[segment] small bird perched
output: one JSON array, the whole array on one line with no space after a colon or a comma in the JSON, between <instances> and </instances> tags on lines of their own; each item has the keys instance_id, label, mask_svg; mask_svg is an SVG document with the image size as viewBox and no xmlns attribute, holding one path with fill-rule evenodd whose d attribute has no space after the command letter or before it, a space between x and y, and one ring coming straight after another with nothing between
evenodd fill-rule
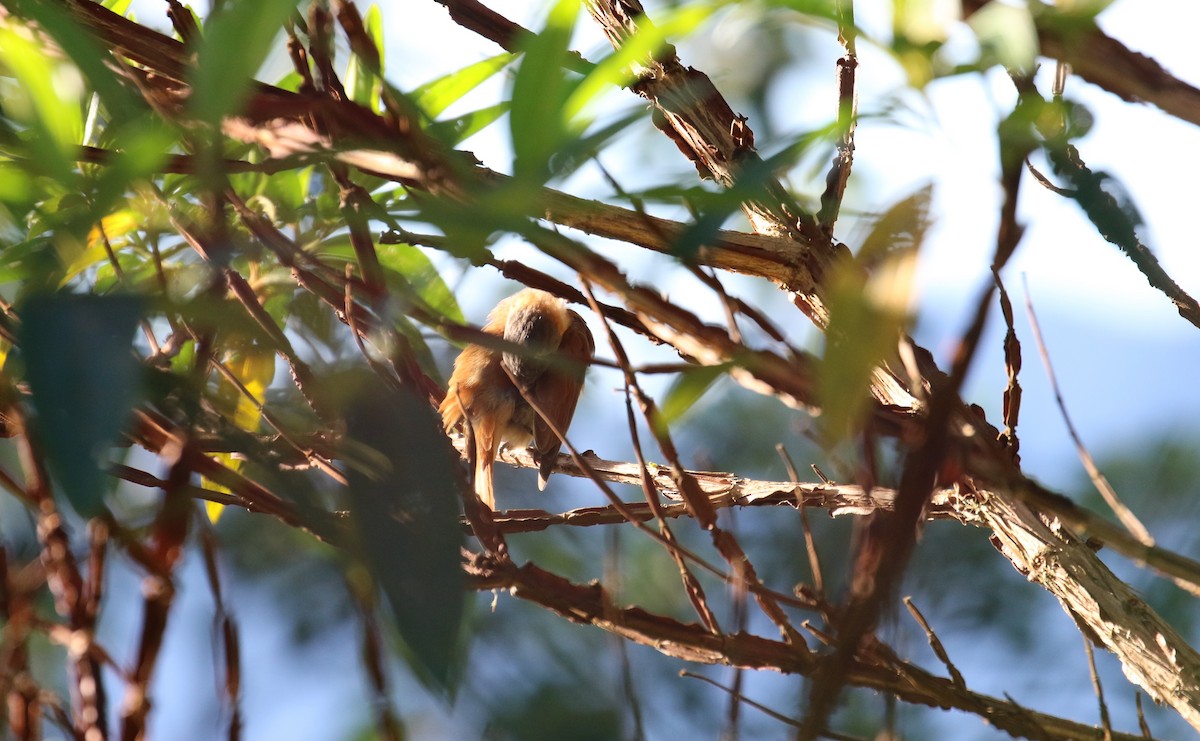
<instances>
[{"instance_id":1,"label":"small bird perched","mask_svg":"<svg viewBox=\"0 0 1200 741\"><path fill-rule=\"evenodd\" d=\"M532 446L539 469L539 489L544 489L561 447L561 440L525 398L531 399L560 432L565 433L571 421L583 384L585 369L594 356L594 340L581 315L567 308L564 301L546 292L527 288L501 301L489 315L483 331L528 348L528 353L502 352L469 344L455 360L447 394L439 409L447 433L460 424L474 441L475 490L486 505L494 510L493 464L500 445Z\"/></svg>"}]
</instances>

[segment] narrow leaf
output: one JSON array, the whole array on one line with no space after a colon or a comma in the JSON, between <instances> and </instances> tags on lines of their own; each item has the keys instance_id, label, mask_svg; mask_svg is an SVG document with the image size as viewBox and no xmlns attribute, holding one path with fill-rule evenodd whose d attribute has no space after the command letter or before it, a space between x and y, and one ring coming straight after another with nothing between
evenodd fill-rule
<instances>
[{"instance_id":1,"label":"narrow leaf","mask_svg":"<svg viewBox=\"0 0 1200 741\"><path fill-rule=\"evenodd\" d=\"M549 175L549 162L552 155L559 150L566 137L563 109L570 88L563 65L579 11L579 0L559 0L552 9L545 30L526 41L524 57L515 77L511 96L510 129L515 158L514 173L522 181L543 182Z\"/></svg>"},{"instance_id":2,"label":"narrow leaf","mask_svg":"<svg viewBox=\"0 0 1200 741\"><path fill-rule=\"evenodd\" d=\"M411 93L411 99L431 118L435 118L455 102L511 64L517 55L506 52L490 58L480 61L436 79L419 87Z\"/></svg>"},{"instance_id":3,"label":"narrow leaf","mask_svg":"<svg viewBox=\"0 0 1200 741\"><path fill-rule=\"evenodd\" d=\"M110 450L140 394L140 366L133 353L132 336L140 316L140 302L134 297L57 295L32 298L21 312L20 344L35 413L35 433L50 469L76 513L90 518L104 511L103 498L108 480L104 467Z\"/></svg>"},{"instance_id":4,"label":"narrow leaf","mask_svg":"<svg viewBox=\"0 0 1200 741\"><path fill-rule=\"evenodd\" d=\"M361 559L387 598L387 603L415 674L430 687L452 695L460 673L463 656L463 630L466 602L460 559L462 537L458 522L458 461L430 405L410 392L388 388L374 376L361 372L338 384L354 390L346 408L347 441L342 455L349 468L351 518Z\"/></svg>"},{"instance_id":5,"label":"narrow leaf","mask_svg":"<svg viewBox=\"0 0 1200 741\"><path fill-rule=\"evenodd\" d=\"M826 334L826 346L818 377L818 395L822 410L822 425L827 444L834 445L848 438L857 428L870 400L869 387L873 369L892 355L907 319L916 254L928 228L931 188L925 187L894 205L879 218L864 243L857 261L845 261L836 265L828 282L830 321Z\"/></svg>"},{"instance_id":6,"label":"narrow leaf","mask_svg":"<svg viewBox=\"0 0 1200 741\"><path fill-rule=\"evenodd\" d=\"M712 366L699 366L681 372L668 390L661 405L661 415L664 422L669 423L681 418L703 396L716 380L722 376L729 367L725 365L716 365Z\"/></svg>"},{"instance_id":7,"label":"narrow leaf","mask_svg":"<svg viewBox=\"0 0 1200 741\"><path fill-rule=\"evenodd\" d=\"M213 14L205 25L203 40L199 47L191 103L196 115L214 126L225 116L237 111L249 94L251 78L258 70L272 46L272 40L280 32L282 23L295 8L296 0L232 0L223 4L221 12Z\"/></svg>"}]
</instances>

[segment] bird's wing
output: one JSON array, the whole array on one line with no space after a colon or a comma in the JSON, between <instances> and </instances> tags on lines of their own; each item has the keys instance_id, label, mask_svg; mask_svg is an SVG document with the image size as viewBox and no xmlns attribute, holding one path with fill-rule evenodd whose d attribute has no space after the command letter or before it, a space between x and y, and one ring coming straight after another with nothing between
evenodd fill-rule
<instances>
[{"instance_id":1,"label":"bird's wing","mask_svg":"<svg viewBox=\"0 0 1200 741\"><path fill-rule=\"evenodd\" d=\"M591 333L581 316L573 311L568 311L570 321L558 348L558 357L571 362L570 366L550 367L539 377L532 390L533 399L557 429L564 434L569 426L583 385L586 368L594 356L595 346ZM554 467L562 442L547 421L538 416L534 424L534 449L539 465L539 489L544 489L547 479Z\"/></svg>"}]
</instances>

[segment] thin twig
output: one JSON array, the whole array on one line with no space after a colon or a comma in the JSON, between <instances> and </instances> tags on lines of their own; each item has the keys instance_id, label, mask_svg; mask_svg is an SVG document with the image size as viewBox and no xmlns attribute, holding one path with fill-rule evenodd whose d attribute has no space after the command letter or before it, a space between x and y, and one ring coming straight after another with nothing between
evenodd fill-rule
<instances>
[{"instance_id":1,"label":"thin twig","mask_svg":"<svg viewBox=\"0 0 1200 741\"><path fill-rule=\"evenodd\" d=\"M813 581L813 588L816 596L823 600L825 596L825 590L823 572L808 517L807 510L802 496L797 496L796 500L809 563ZM800 484L797 470L787 450L781 443L776 443L776 450L783 462L790 478L797 488ZM821 475L819 470L814 464L813 469L817 474ZM826 484L831 483L825 480Z\"/></svg>"},{"instance_id":2,"label":"thin twig","mask_svg":"<svg viewBox=\"0 0 1200 741\"><path fill-rule=\"evenodd\" d=\"M1097 670L1091 639L1084 633L1082 637L1088 662L1092 685L1099 704L1099 708L1101 724L1104 734L1103 741L1111 741L1113 733L1109 711L1105 700L1101 683Z\"/></svg>"},{"instance_id":3,"label":"thin twig","mask_svg":"<svg viewBox=\"0 0 1200 741\"><path fill-rule=\"evenodd\" d=\"M1145 717L1142 704L1141 693L1135 691L1135 698L1136 712L1139 725L1139 729L1145 739L1152 739L1153 736Z\"/></svg>"},{"instance_id":4,"label":"thin twig","mask_svg":"<svg viewBox=\"0 0 1200 741\"><path fill-rule=\"evenodd\" d=\"M1077 432L1066 406L1037 318L1027 280L1025 280L1025 308L1037 347L1059 410L1079 457L1093 484L1113 512L1131 534L1143 544L1151 547L1155 545L1155 541L1141 521L1121 500L1107 479L1099 469ZM1200 588L1191 588L1192 593L1200 595Z\"/></svg>"},{"instance_id":5,"label":"thin twig","mask_svg":"<svg viewBox=\"0 0 1200 741\"><path fill-rule=\"evenodd\" d=\"M217 541L211 523L206 516L197 514L196 518L208 586L215 608L213 619L214 635L219 635L222 659L219 666L224 669L224 680L222 684L222 693L230 709L230 720L227 735L228 741L238 741L241 737L243 722L240 690L241 686L241 667L240 634L235 620L229 610L224 597L217 560Z\"/></svg>"},{"instance_id":6,"label":"thin twig","mask_svg":"<svg viewBox=\"0 0 1200 741\"><path fill-rule=\"evenodd\" d=\"M663 538L663 543L678 568L689 600L705 626L715 634L720 634L721 630L715 615L708 604L703 587L688 567L673 532L662 513L662 505L642 451L639 432L633 410L633 399L635 395L642 401L641 389L637 385L636 377L630 369L628 356L604 315L599 315L608 341L623 372L627 426L629 431L631 443L638 463L643 494L650 509L654 514ZM584 290L594 311L598 308L590 286L584 281Z\"/></svg>"},{"instance_id":7,"label":"thin twig","mask_svg":"<svg viewBox=\"0 0 1200 741\"><path fill-rule=\"evenodd\" d=\"M924 616L919 610L910 596L904 596L903 602L911 615L925 633L930 646L939 660L945 665L952 681L956 686L962 689L967 689L963 676L950 659L943 645Z\"/></svg>"}]
</instances>

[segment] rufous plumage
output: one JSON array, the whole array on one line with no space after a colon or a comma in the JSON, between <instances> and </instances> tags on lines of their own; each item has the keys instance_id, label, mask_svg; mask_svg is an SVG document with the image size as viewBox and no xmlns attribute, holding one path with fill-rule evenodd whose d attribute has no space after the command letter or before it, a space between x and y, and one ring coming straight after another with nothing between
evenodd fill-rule
<instances>
[{"instance_id":1,"label":"rufous plumage","mask_svg":"<svg viewBox=\"0 0 1200 741\"><path fill-rule=\"evenodd\" d=\"M539 468L539 489L543 489L560 453L561 441L554 429L564 434L570 424L583 386L585 369L594 356L594 340L581 315L567 308L564 301L546 292L527 288L501 301L490 314L482 331L527 348L525 352L498 351L473 344L466 347L455 361L447 394L439 409L447 432L461 425L473 447L467 451L474 460L475 491L489 508L494 508L493 464L501 446L531 447ZM552 423L539 416L527 399L531 399Z\"/></svg>"}]
</instances>

